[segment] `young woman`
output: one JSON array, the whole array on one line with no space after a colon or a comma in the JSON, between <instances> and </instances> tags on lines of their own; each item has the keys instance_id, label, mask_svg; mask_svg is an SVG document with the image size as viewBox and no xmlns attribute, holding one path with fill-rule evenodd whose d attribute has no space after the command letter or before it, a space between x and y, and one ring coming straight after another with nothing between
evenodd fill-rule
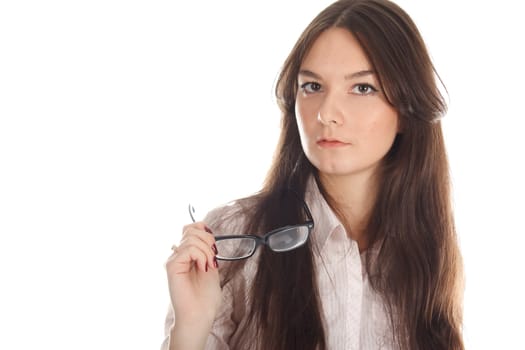
<instances>
[{"instance_id":1,"label":"young woman","mask_svg":"<svg viewBox=\"0 0 525 350\"><path fill-rule=\"evenodd\" d=\"M451 208L448 167L440 120L447 108L436 85L436 74L421 36L409 16L394 3L384 0L340 0L323 10L304 31L286 61L279 78L276 93L283 116L281 134L274 160L263 189L255 195L213 211L204 221L184 226L182 239L166 263L172 307L167 317L165 349L463 349L461 332L462 310L462 268Z\"/></svg>"}]
</instances>

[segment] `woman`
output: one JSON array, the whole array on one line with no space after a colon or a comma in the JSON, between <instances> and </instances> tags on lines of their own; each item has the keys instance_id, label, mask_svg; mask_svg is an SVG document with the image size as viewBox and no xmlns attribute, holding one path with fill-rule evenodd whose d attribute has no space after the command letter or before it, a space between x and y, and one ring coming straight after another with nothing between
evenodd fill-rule
<instances>
[{"instance_id":1,"label":"woman","mask_svg":"<svg viewBox=\"0 0 525 350\"><path fill-rule=\"evenodd\" d=\"M264 186L258 194L213 211L204 221L185 226L181 241L166 263L172 307L167 319L167 338L162 348L180 349L463 349L461 330L462 269L450 201L448 167L440 121L446 107L435 81L435 71L418 30L407 14L395 4L385 0L340 0L323 10L304 31L284 64L275 90L283 114L281 135L273 163ZM245 252L228 251L228 242L241 246L236 238L246 238ZM267 246L252 250L260 240L247 233L267 238ZM237 254L238 260L217 262L217 257L228 258L227 254ZM223 234L234 235L222 241Z\"/></svg>"}]
</instances>

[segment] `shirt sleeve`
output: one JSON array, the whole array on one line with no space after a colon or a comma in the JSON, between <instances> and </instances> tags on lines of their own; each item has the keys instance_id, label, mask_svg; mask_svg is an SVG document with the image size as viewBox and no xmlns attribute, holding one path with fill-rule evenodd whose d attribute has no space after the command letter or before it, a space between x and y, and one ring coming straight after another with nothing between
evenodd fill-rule
<instances>
[{"instance_id":1,"label":"shirt sleeve","mask_svg":"<svg viewBox=\"0 0 525 350\"><path fill-rule=\"evenodd\" d=\"M214 322L205 347L208 350L230 350L230 340L238 325L233 319L233 295L231 285L229 284L223 287L222 300L221 306Z\"/></svg>"},{"instance_id":2,"label":"shirt sleeve","mask_svg":"<svg viewBox=\"0 0 525 350\"><path fill-rule=\"evenodd\" d=\"M222 291L222 302L215 319L206 343L205 349L210 350L230 350L230 339L237 327L237 323L233 319L233 295L231 285L227 284ZM176 319L172 308L170 304L165 321L164 334L164 340L161 346L161 350L168 350L169 346L169 336L171 327Z\"/></svg>"},{"instance_id":3,"label":"shirt sleeve","mask_svg":"<svg viewBox=\"0 0 525 350\"><path fill-rule=\"evenodd\" d=\"M174 321L174 313L171 305L170 303L165 321L164 332L164 340L161 345L161 350L168 350L169 348L169 339L170 329Z\"/></svg>"}]
</instances>

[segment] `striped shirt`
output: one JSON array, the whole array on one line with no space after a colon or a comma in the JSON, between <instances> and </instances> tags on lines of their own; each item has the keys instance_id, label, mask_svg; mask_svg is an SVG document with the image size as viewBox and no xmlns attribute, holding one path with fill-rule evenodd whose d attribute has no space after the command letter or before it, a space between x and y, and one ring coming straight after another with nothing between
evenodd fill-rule
<instances>
[{"instance_id":1,"label":"striped shirt","mask_svg":"<svg viewBox=\"0 0 525 350\"><path fill-rule=\"evenodd\" d=\"M365 254L360 254L357 243L349 238L343 226L319 191L313 177L309 182L305 196L305 200L311 211L315 225L310 237L317 246L319 254L314 257L317 267L317 278L326 338L328 349L343 350L394 350L390 323L383 303L379 295L373 291L369 283L364 264ZM241 335L239 330L247 331L243 327L246 320L245 316L249 310L249 300L246 296L255 275L257 264L257 254L249 258L240 273L222 288L223 300L207 341L206 349L220 350L235 349L235 345ZM169 330L175 319L171 306L167 316L165 331L166 337L161 349L167 350ZM215 210L204 220L208 223L214 223L228 208L224 207ZM211 226L215 234L222 232L236 232L233 228L242 227L242 222L230 222L218 232Z\"/></svg>"}]
</instances>

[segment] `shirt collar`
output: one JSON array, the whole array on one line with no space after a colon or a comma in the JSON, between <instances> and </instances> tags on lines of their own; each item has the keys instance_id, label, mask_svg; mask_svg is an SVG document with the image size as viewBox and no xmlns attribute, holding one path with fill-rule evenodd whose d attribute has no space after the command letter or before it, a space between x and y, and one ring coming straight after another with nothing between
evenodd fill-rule
<instances>
[{"instance_id":1,"label":"shirt collar","mask_svg":"<svg viewBox=\"0 0 525 350\"><path fill-rule=\"evenodd\" d=\"M313 176L309 178L306 189L305 197L305 201L310 209L314 222L314 227L311 238L316 243L320 250L322 250L328 240L332 235L332 234L338 230L345 232L344 228L342 224L328 204L321 192Z\"/></svg>"},{"instance_id":2,"label":"shirt collar","mask_svg":"<svg viewBox=\"0 0 525 350\"><path fill-rule=\"evenodd\" d=\"M337 232L340 238L342 236L347 237L346 231L343 225L327 202L325 198L321 193L315 178L311 176L308 181L305 194L305 201L310 209L314 223L314 228L310 236L310 237L320 250L321 252L329 239L335 237ZM370 256L377 256L382 245L384 238L380 239L366 250L373 254ZM357 242L352 240L351 238L348 238L357 249ZM361 254L363 258L365 252Z\"/></svg>"}]
</instances>

